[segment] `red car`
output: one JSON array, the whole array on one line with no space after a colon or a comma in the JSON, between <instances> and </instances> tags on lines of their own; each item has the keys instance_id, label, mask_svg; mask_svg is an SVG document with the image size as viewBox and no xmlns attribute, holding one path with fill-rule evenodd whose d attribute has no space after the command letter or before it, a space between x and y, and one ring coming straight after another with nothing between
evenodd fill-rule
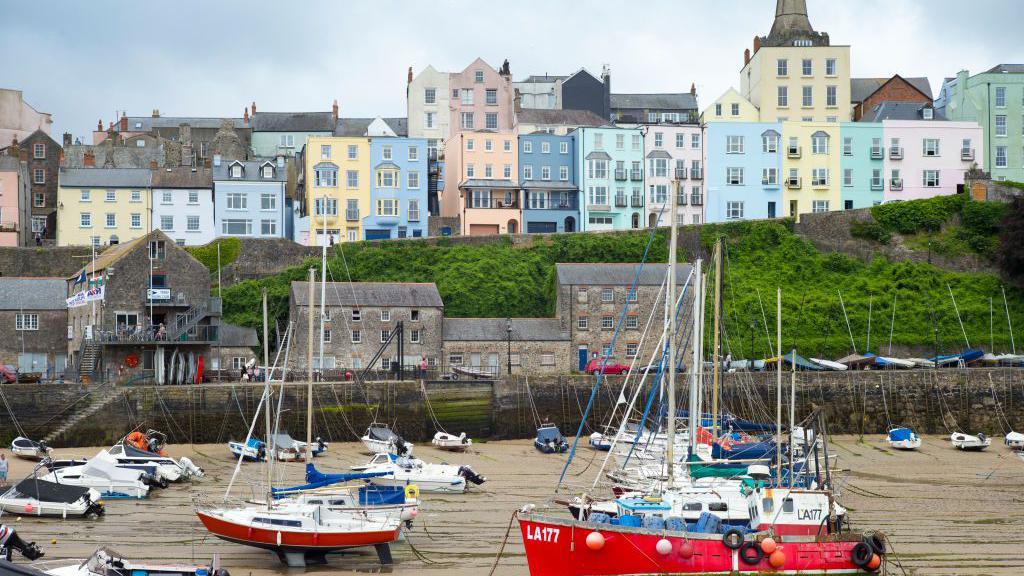
<instances>
[{"instance_id":1,"label":"red car","mask_svg":"<svg viewBox=\"0 0 1024 576\"><path fill-rule=\"evenodd\" d=\"M610 361L602 368L603 358L594 358L587 364L584 371L590 375L595 375L601 372L606 375L617 375L627 373L629 370L629 366L621 364L614 363Z\"/></svg>"}]
</instances>

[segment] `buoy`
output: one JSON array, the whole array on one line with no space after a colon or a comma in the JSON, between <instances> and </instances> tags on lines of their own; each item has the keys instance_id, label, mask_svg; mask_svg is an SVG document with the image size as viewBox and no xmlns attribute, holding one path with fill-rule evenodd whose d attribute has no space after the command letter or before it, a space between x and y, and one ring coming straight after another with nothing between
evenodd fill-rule
<instances>
[{"instance_id":1,"label":"buoy","mask_svg":"<svg viewBox=\"0 0 1024 576\"><path fill-rule=\"evenodd\" d=\"M694 554L694 548L692 543L688 539L682 543L679 549L679 555L684 559L690 559Z\"/></svg>"},{"instance_id":2,"label":"buoy","mask_svg":"<svg viewBox=\"0 0 1024 576\"><path fill-rule=\"evenodd\" d=\"M768 556L769 564L774 568L779 569L784 566L786 560L785 555L781 549L779 547Z\"/></svg>"},{"instance_id":3,"label":"buoy","mask_svg":"<svg viewBox=\"0 0 1024 576\"><path fill-rule=\"evenodd\" d=\"M761 548L762 552L766 555L771 555L777 548L777 543L773 538L769 537L761 540Z\"/></svg>"},{"instance_id":4,"label":"buoy","mask_svg":"<svg viewBox=\"0 0 1024 576\"><path fill-rule=\"evenodd\" d=\"M604 547L605 543L605 537L599 532L595 531L587 535L586 540L586 544L588 548L594 551L599 551Z\"/></svg>"},{"instance_id":5,"label":"buoy","mask_svg":"<svg viewBox=\"0 0 1024 576\"><path fill-rule=\"evenodd\" d=\"M414 519L418 514L418 509L416 508L414 508L410 510L410 514Z\"/></svg>"},{"instance_id":6,"label":"buoy","mask_svg":"<svg viewBox=\"0 0 1024 576\"><path fill-rule=\"evenodd\" d=\"M656 544L656 550L659 554L663 555L667 555L671 553L672 549L672 545L670 541L664 538L658 540Z\"/></svg>"},{"instance_id":7,"label":"buoy","mask_svg":"<svg viewBox=\"0 0 1024 576\"><path fill-rule=\"evenodd\" d=\"M877 554L872 554L871 558L865 567L869 570L874 571L880 567L881 563L881 557Z\"/></svg>"},{"instance_id":8,"label":"buoy","mask_svg":"<svg viewBox=\"0 0 1024 576\"><path fill-rule=\"evenodd\" d=\"M51 542L51 544L56 545L57 543L57 539L52 539Z\"/></svg>"},{"instance_id":9,"label":"buoy","mask_svg":"<svg viewBox=\"0 0 1024 576\"><path fill-rule=\"evenodd\" d=\"M24 511L27 515L32 513L34 508L31 503L26 503L24 506Z\"/></svg>"}]
</instances>

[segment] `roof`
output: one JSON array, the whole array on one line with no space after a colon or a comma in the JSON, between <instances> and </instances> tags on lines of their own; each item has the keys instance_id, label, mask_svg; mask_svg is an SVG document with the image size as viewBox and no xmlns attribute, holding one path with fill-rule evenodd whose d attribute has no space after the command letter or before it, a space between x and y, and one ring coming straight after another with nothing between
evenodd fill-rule
<instances>
[{"instance_id":1,"label":"roof","mask_svg":"<svg viewBox=\"0 0 1024 576\"><path fill-rule=\"evenodd\" d=\"M511 318L511 335L508 332L509 319L503 318L444 318L443 339L447 341L506 341L511 336L511 340L516 342L529 341L566 341L570 339L568 332L562 331L559 320L555 318Z\"/></svg>"},{"instance_id":2,"label":"roof","mask_svg":"<svg viewBox=\"0 0 1024 576\"><path fill-rule=\"evenodd\" d=\"M659 150L653 150L648 153L646 157L649 159L654 158L667 159L671 159L672 157L667 151L658 149Z\"/></svg>"},{"instance_id":3,"label":"roof","mask_svg":"<svg viewBox=\"0 0 1024 576\"><path fill-rule=\"evenodd\" d=\"M504 179L469 179L464 181L463 181L460 187L475 188L499 188L503 189L508 188L517 188L516 183L510 180Z\"/></svg>"},{"instance_id":4,"label":"roof","mask_svg":"<svg viewBox=\"0 0 1024 576\"><path fill-rule=\"evenodd\" d=\"M0 310L60 310L66 308L67 287L66 282L63 278L47 278L0 277Z\"/></svg>"},{"instance_id":5,"label":"roof","mask_svg":"<svg viewBox=\"0 0 1024 576\"><path fill-rule=\"evenodd\" d=\"M1024 73L1024 64L999 64L988 70L984 73Z\"/></svg>"},{"instance_id":6,"label":"roof","mask_svg":"<svg viewBox=\"0 0 1024 576\"><path fill-rule=\"evenodd\" d=\"M932 95L929 79L925 77L906 78L897 75L887 78L850 78L851 96L851 101L855 103L859 103L864 101L877 91L884 85L895 78L899 78L905 81L919 91L930 100Z\"/></svg>"},{"instance_id":7,"label":"roof","mask_svg":"<svg viewBox=\"0 0 1024 576\"><path fill-rule=\"evenodd\" d=\"M250 127L243 118L205 117L143 116L141 117L127 117L128 132L148 132L155 128L178 128L182 124L188 124L191 128L208 129L219 129L221 124L225 120L230 120L236 129L246 129ZM120 131L120 122L114 122L114 129ZM136 124L141 124L141 127L136 127Z\"/></svg>"},{"instance_id":8,"label":"roof","mask_svg":"<svg viewBox=\"0 0 1024 576\"><path fill-rule=\"evenodd\" d=\"M61 168L59 172L59 185L73 187L95 187L148 188L151 184L151 170L144 168Z\"/></svg>"},{"instance_id":9,"label":"roof","mask_svg":"<svg viewBox=\"0 0 1024 576\"><path fill-rule=\"evenodd\" d=\"M99 272L114 264L130 253L134 249L139 246L147 243L152 239L162 239L170 243L170 239L160 230L155 230L147 234L127 242L112 245L96 256L95 261L89 260L85 265L72 275L69 279L76 279L84 271L91 275L94 271Z\"/></svg>"},{"instance_id":10,"label":"roof","mask_svg":"<svg viewBox=\"0 0 1024 576\"><path fill-rule=\"evenodd\" d=\"M523 83L553 83L560 80L564 80L569 76L557 75L530 75L525 80L517 81Z\"/></svg>"},{"instance_id":11,"label":"roof","mask_svg":"<svg viewBox=\"0 0 1024 576\"><path fill-rule=\"evenodd\" d=\"M921 111L926 106L920 103L914 102L894 102L886 101L878 104L866 111L860 120L862 122L880 122L884 120L924 120ZM933 121L943 121L947 120L941 112L934 110Z\"/></svg>"},{"instance_id":12,"label":"roof","mask_svg":"<svg viewBox=\"0 0 1024 576\"><path fill-rule=\"evenodd\" d=\"M420 307L443 307L443 303L435 284L431 283L343 282L328 282L326 290L326 305L333 306ZM294 281L291 285L291 301L298 306L307 306L308 282ZM319 298L319 293L314 297Z\"/></svg>"},{"instance_id":13,"label":"roof","mask_svg":"<svg viewBox=\"0 0 1024 576\"><path fill-rule=\"evenodd\" d=\"M333 132L333 136L354 136L359 137L367 135L367 131L370 125L376 118L339 118ZM395 132L396 136L405 137L408 135L408 125L407 118L401 117L393 117L391 118L381 118Z\"/></svg>"},{"instance_id":14,"label":"roof","mask_svg":"<svg viewBox=\"0 0 1024 576\"><path fill-rule=\"evenodd\" d=\"M585 160L611 160L611 156L605 152L597 150L599 151L593 151L586 156Z\"/></svg>"},{"instance_id":15,"label":"roof","mask_svg":"<svg viewBox=\"0 0 1024 576\"><path fill-rule=\"evenodd\" d=\"M252 115L252 125L253 131L266 132L333 132L335 125L335 120L332 112L258 112Z\"/></svg>"},{"instance_id":16,"label":"roof","mask_svg":"<svg viewBox=\"0 0 1024 576\"><path fill-rule=\"evenodd\" d=\"M579 188L576 185L565 181L547 180L524 180L519 183L522 188L529 189L554 190L576 190Z\"/></svg>"},{"instance_id":17,"label":"roof","mask_svg":"<svg viewBox=\"0 0 1024 576\"><path fill-rule=\"evenodd\" d=\"M587 110L553 109L524 109L516 113L518 124L527 124L582 126L600 126L608 124L601 116Z\"/></svg>"},{"instance_id":18,"label":"roof","mask_svg":"<svg viewBox=\"0 0 1024 576\"><path fill-rule=\"evenodd\" d=\"M85 154L88 152L92 153L94 159L93 166L102 167L108 163L117 168L148 168L152 162L156 162L159 167L165 164L166 154L163 146L113 146L106 141L98 145L89 145L75 144L65 148L62 166L68 168L85 168Z\"/></svg>"},{"instance_id":19,"label":"roof","mask_svg":"<svg viewBox=\"0 0 1024 576\"><path fill-rule=\"evenodd\" d=\"M212 167L212 179L216 181L248 181L271 182L283 182L287 180L287 175L285 169L278 167L274 161L270 160L253 160L249 161L231 160L233 161L222 160L221 165ZM274 177L270 179L266 179L259 176L259 168L266 163L273 165L275 169L275 173ZM230 178L228 172L228 168L232 165L237 163L242 164L243 168L243 175L241 179L234 178Z\"/></svg>"},{"instance_id":20,"label":"roof","mask_svg":"<svg viewBox=\"0 0 1024 576\"><path fill-rule=\"evenodd\" d=\"M614 109L653 109L664 110L668 109L697 110L697 100L695 95L687 92L682 93L640 94L621 94L611 93L610 98L610 107Z\"/></svg>"},{"instance_id":21,"label":"roof","mask_svg":"<svg viewBox=\"0 0 1024 576\"><path fill-rule=\"evenodd\" d=\"M200 167L194 168L186 166L182 167L158 169L152 172L152 188L171 188L208 189L212 188L212 172L211 168Z\"/></svg>"},{"instance_id":22,"label":"roof","mask_svg":"<svg viewBox=\"0 0 1024 576\"><path fill-rule=\"evenodd\" d=\"M556 268L557 284L566 285L631 286L636 278L639 264L629 263L557 263ZM659 286L664 280L667 273L667 264L644 264L637 285ZM691 266L687 264L679 264L677 268L677 280L680 287L690 273Z\"/></svg>"},{"instance_id":23,"label":"roof","mask_svg":"<svg viewBox=\"0 0 1024 576\"><path fill-rule=\"evenodd\" d=\"M259 346L259 343L256 330L253 328L238 326L230 324L222 323L219 329L220 340L219 345L225 347L247 347L251 348Z\"/></svg>"}]
</instances>

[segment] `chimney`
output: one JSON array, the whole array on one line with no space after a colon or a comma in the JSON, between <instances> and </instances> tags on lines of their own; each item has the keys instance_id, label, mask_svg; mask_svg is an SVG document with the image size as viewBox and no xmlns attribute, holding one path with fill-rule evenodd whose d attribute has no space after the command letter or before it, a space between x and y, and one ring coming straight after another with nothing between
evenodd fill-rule
<instances>
[{"instance_id":1,"label":"chimney","mask_svg":"<svg viewBox=\"0 0 1024 576\"><path fill-rule=\"evenodd\" d=\"M411 84L413 80L413 69L410 65L410 67L408 67L407 78L407 84Z\"/></svg>"},{"instance_id":2,"label":"chimney","mask_svg":"<svg viewBox=\"0 0 1024 576\"><path fill-rule=\"evenodd\" d=\"M159 109L153 109L152 113L152 117L154 118L158 118L160 117L160 113Z\"/></svg>"},{"instance_id":3,"label":"chimney","mask_svg":"<svg viewBox=\"0 0 1024 576\"><path fill-rule=\"evenodd\" d=\"M611 91L610 66L605 63L602 67L601 79L603 83L603 103L601 116L606 119L611 119L611 101L610 97Z\"/></svg>"},{"instance_id":4,"label":"chimney","mask_svg":"<svg viewBox=\"0 0 1024 576\"><path fill-rule=\"evenodd\" d=\"M244 124L247 125L249 124L249 119L250 119L248 107L244 107L244 113L243 117L244 121Z\"/></svg>"},{"instance_id":5,"label":"chimney","mask_svg":"<svg viewBox=\"0 0 1024 576\"><path fill-rule=\"evenodd\" d=\"M753 53L756 54L756 53L761 47L761 41L760 37L755 36L753 42Z\"/></svg>"},{"instance_id":6,"label":"chimney","mask_svg":"<svg viewBox=\"0 0 1024 576\"><path fill-rule=\"evenodd\" d=\"M333 123L336 124L338 120L339 114L339 106L337 100L338 99L334 99L332 107L332 113Z\"/></svg>"},{"instance_id":7,"label":"chimney","mask_svg":"<svg viewBox=\"0 0 1024 576\"><path fill-rule=\"evenodd\" d=\"M97 132L101 132L103 131L102 124L102 119L99 119L97 124L97 128L96 130Z\"/></svg>"},{"instance_id":8,"label":"chimney","mask_svg":"<svg viewBox=\"0 0 1024 576\"><path fill-rule=\"evenodd\" d=\"M213 166L218 168L221 164L221 155L219 154L214 154L213 157Z\"/></svg>"},{"instance_id":9,"label":"chimney","mask_svg":"<svg viewBox=\"0 0 1024 576\"><path fill-rule=\"evenodd\" d=\"M185 123L181 123L179 126L179 138L182 147L181 160L181 166L192 166L193 146L191 135L191 128L189 124Z\"/></svg>"},{"instance_id":10,"label":"chimney","mask_svg":"<svg viewBox=\"0 0 1024 576\"><path fill-rule=\"evenodd\" d=\"M692 96L696 97L697 92L696 91L695 83L691 83L691 87L690 92Z\"/></svg>"},{"instance_id":11,"label":"chimney","mask_svg":"<svg viewBox=\"0 0 1024 576\"><path fill-rule=\"evenodd\" d=\"M70 132L66 132L64 133L63 134L63 146L66 148L72 145L72 135Z\"/></svg>"},{"instance_id":12,"label":"chimney","mask_svg":"<svg viewBox=\"0 0 1024 576\"><path fill-rule=\"evenodd\" d=\"M517 87L514 91L514 112L518 113L522 112L522 106L521 104L522 96L520 91Z\"/></svg>"},{"instance_id":13,"label":"chimney","mask_svg":"<svg viewBox=\"0 0 1024 576\"><path fill-rule=\"evenodd\" d=\"M120 120L120 126L119 128L120 132L124 133L128 131L128 121L125 113L123 111Z\"/></svg>"},{"instance_id":14,"label":"chimney","mask_svg":"<svg viewBox=\"0 0 1024 576\"><path fill-rule=\"evenodd\" d=\"M256 107L255 101L253 101L251 105L251 113L253 116L257 112Z\"/></svg>"},{"instance_id":15,"label":"chimney","mask_svg":"<svg viewBox=\"0 0 1024 576\"><path fill-rule=\"evenodd\" d=\"M750 55L750 50L749 48L744 50L744 67L745 65L749 64L751 53Z\"/></svg>"},{"instance_id":16,"label":"chimney","mask_svg":"<svg viewBox=\"0 0 1024 576\"><path fill-rule=\"evenodd\" d=\"M83 165L87 167L95 167L95 158L93 152L90 150L84 153L83 158Z\"/></svg>"},{"instance_id":17,"label":"chimney","mask_svg":"<svg viewBox=\"0 0 1024 576\"><path fill-rule=\"evenodd\" d=\"M284 156L280 155L279 154L276 158L276 164L279 169L283 169L285 165L285 160Z\"/></svg>"}]
</instances>

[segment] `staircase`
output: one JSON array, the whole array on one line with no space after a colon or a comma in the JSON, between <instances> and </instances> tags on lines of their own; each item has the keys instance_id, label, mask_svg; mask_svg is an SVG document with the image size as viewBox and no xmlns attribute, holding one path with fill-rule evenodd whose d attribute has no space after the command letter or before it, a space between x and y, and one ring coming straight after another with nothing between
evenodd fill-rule
<instances>
[{"instance_id":1,"label":"staircase","mask_svg":"<svg viewBox=\"0 0 1024 576\"><path fill-rule=\"evenodd\" d=\"M81 380L83 376L87 376L95 380L94 376L97 368L101 353L101 346L97 341L83 339L80 349L78 372L79 380Z\"/></svg>"},{"instance_id":2,"label":"staircase","mask_svg":"<svg viewBox=\"0 0 1024 576\"><path fill-rule=\"evenodd\" d=\"M167 331L167 340L172 341L177 340L182 334L186 333L209 315L209 303L204 301L191 307L184 313L176 317L174 324Z\"/></svg>"},{"instance_id":3,"label":"staircase","mask_svg":"<svg viewBox=\"0 0 1024 576\"><path fill-rule=\"evenodd\" d=\"M120 390L115 386L98 387L90 393L90 402L76 412L74 412L67 418L56 428L42 438L42 442L48 444L73 429L79 422L104 408L120 395Z\"/></svg>"}]
</instances>

